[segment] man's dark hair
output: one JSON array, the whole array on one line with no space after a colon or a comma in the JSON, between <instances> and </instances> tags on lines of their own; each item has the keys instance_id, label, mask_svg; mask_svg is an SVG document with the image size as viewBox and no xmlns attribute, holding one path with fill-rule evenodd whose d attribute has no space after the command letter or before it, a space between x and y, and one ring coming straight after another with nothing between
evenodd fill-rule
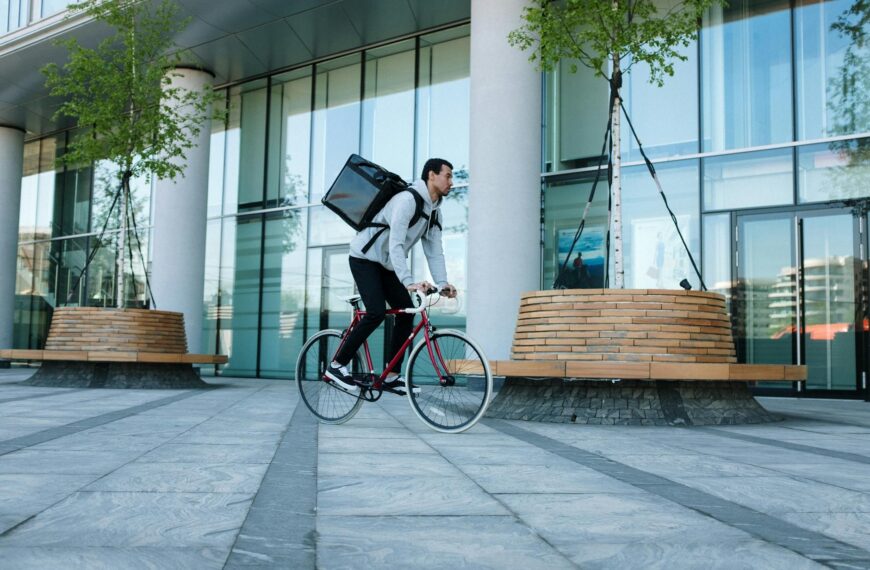
<instances>
[{"instance_id":1,"label":"man's dark hair","mask_svg":"<svg viewBox=\"0 0 870 570\"><path fill-rule=\"evenodd\" d=\"M448 166L452 171L453 165L449 161L438 158L429 158L424 165L422 172L422 180L427 182L429 171L434 172L436 175L440 173L444 165Z\"/></svg>"}]
</instances>

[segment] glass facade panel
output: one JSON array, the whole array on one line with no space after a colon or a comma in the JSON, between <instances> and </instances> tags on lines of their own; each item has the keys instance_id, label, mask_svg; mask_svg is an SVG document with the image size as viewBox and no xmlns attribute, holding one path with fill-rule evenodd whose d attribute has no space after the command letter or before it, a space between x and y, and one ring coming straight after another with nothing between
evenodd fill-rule
<instances>
[{"instance_id":1,"label":"glass facade panel","mask_svg":"<svg viewBox=\"0 0 870 570\"><path fill-rule=\"evenodd\" d=\"M255 376L257 369L257 354L260 302L262 219L260 215L231 221L235 224L234 241L228 241L230 231L225 233L224 245L231 248L234 259L231 270L233 274L232 293L225 301L228 308L228 323L221 323L222 334L227 336L225 348L229 357L229 361L224 370L225 374L233 376Z\"/></svg>"},{"instance_id":2,"label":"glass facade panel","mask_svg":"<svg viewBox=\"0 0 870 570\"><path fill-rule=\"evenodd\" d=\"M19 243L35 240L39 238L36 225L38 201L40 141L35 141L24 144L23 171L20 199L19 228ZM41 238L49 237L46 235Z\"/></svg>"},{"instance_id":3,"label":"glass facade panel","mask_svg":"<svg viewBox=\"0 0 870 570\"><path fill-rule=\"evenodd\" d=\"M309 202L314 203L318 202L328 189L350 154L359 152L360 140L360 115L361 73L360 54L350 56L318 65L316 71L313 121L311 178Z\"/></svg>"},{"instance_id":4,"label":"glass facade panel","mask_svg":"<svg viewBox=\"0 0 870 570\"><path fill-rule=\"evenodd\" d=\"M458 184L469 179L469 146L470 102L469 81L470 65L469 61L470 41L469 36L454 37L458 34L467 34L467 28L463 27L421 37L419 59L419 84L417 92L417 144L414 177L419 177L426 159L440 157L450 161L454 166L454 183Z\"/></svg>"},{"instance_id":5,"label":"glass facade panel","mask_svg":"<svg viewBox=\"0 0 870 570\"><path fill-rule=\"evenodd\" d=\"M209 173L207 211L208 218L219 216L222 212L224 171L224 154L226 150L227 129L224 121L212 121L209 150ZM227 104L226 92L223 92L223 96L214 104L225 108Z\"/></svg>"},{"instance_id":6,"label":"glass facade panel","mask_svg":"<svg viewBox=\"0 0 870 570\"><path fill-rule=\"evenodd\" d=\"M311 93L313 80L310 66L302 69L273 78L270 118L270 155L268 177L268 199L270 204L292 207L304 205L308 203L311 124Z\"/></svg>"},{"instance_id":7,"label":"glass facade panel","mask_svg":"<svg viewBox=\"0 0 870 570\"><path fill-rule=\"evenodd\" d=\"M306 339L304 322L306 259L305 226L307 222L307 209L292 209L273 215L266 219L262 277L263 281L261 337L260 344L260 374L272 377L294 378L296 357Z\"/></svg>"},{"instance_id":8,"label":"glass facade panel","mask_svg":"<svg viewBox=\"0 0 870 570\"><path fill-rule=\"evenodd\" d=\"M106 235L101 241L96 236L89 239L90 247L100 246L88 268L87 283L82 283L79 287L86 287L89 306L104 307L116 307L116 279L117 271L116 258L118 233ZM132 287L128 279L126 286L129 295ZM129 260L125 264L125 273L129 274ZM64 305L66 300L60 298L58 305Z\"/></svg>"},{"instance_id":9,"label":"glass facade panel","mask_svg":"<svg viewBox=\"0 0 870 570\"><path fill-rule=\"evenodd\" d=\"M730 222L730 214L714 214L704 216L703 225L703 276L709 291L721 293L730 304L731 293L732 271L731 257L732 245Z\"/></svg>"},{"instance_id":10,"label":"glass facade panel","mask_svg":"<svg viewBox=\"0 0 870 570\"><path fill-rule=\"evenodd\" d=\"M198 349L191 347L191 352L211 353L219 350L216 341L220 324L220 317L222 309L220 282L221 258L221 219L208 220L207 226L203 302L203 321L202 344Z\"/></svg>"},{"instance_id":11,"label":"glass facade panel","mask_svg":"<svg viewBox=\"0 0 870 570\"><path fill-rule=\"evenodd\" d=\"M798 198L800 203L833 200L859 198L870 196L870 139L861 139L798 147Z\"/></svg>"},{"instance_id":12,"label":"glass facade panel","mask_svg":"<svg viewBox=\"0 0 870 570\"><path fill-rule=\"evenodd\" d=\"M791 148L729 155L703 159L703 197L705 210L719 210L789 204L793 203L793 152Z\"/></svg>"},{"instance_id":13,"label":"glass facade panel","mask_svg":"<svg viewBox=\"0 0 870 570\"><path fill-rule=\"evenodd\" d=\"M667 78L663 88L650 84L648 67L643 64L633 66L624 78L624 85L621 93L624 99L623 105L627 111L645 151L650 158L681 155L697 153L699 149L698 134L698 51L697 42L692 42L688 47L680 48L680 53L686 57L686 61L674 60L674 75ZM628 161L642 160L637 143L632 134L627 123L623 123L622 140L622 159ZM599 120L602 124L599 136L591 138L593 142L597 140L599 147L594 152L600 151L601 138L603 134L603 122Z\"/></svg>"},{"instance_id":14,"label":"glass facade panel","mask_svg":"<svg viewBox=\"0 0 870 570\"><path fill-rule=\"evenodd\" d=\"M224 213L233 213L240 210L262 208L264 196L264 176L266 140L266 126L268 92L266 80L258 80L230 89L228 96L229 100L228 119L224 136L223 207Z\"/></svg>"},{"instance_id":15,"label":"glass facade panel","mask_svg":"<svg viewBox=\"0 0 870 570\"><path fill-rule=\"evenodd\" d=\"M704 20L701 32L701 61L703 128L703 151L716 151L765 145L792 141L792 94L791 19L788 2L784 0L766 0L760 1L738 0L725 7L720 6L711 8Z\"/></svg>"},{"instance_id":16,"label":"glass facade panel","mask_svg":"<svg viewBox=\"0 0 870 570\"><path fill-rule=\"evenodd\" d=\"M736 310L735 327L735 340L741 362L760 364L790 364L795 362L797 343L795 332L797 321L796 301L797 275L795 260L794 220L791 216L775 215L748 215L738 217L738 249L739 259L735 293L732 305ZM757 244L776 244L776 247L757 247Z\"/></svg>"},{"instance_id":17,"label":"glass facade panel","mask_svg":"<svg viewBox=\"0 0 870 570\"><path fill-rule=\"evenodd\" d=\"M700 289L700 284L674 224L645 165L625 169L622 180L625 284L629 288L678 289L681 279L688 279L695 290ZM700 262L700 229L699 214L700 208L698 195L699 163L696 159L660 165L656 170L670 206L676 216L680 231L689 247L696 262Z\"/></svg>"},{"instance_id":18,"label":"glass facade panel","mask_svg":"<svg viewBox=\"0 0 870 570\"><path fill-rule=\"evenodd\" d=\"M68 0L41 0L41 16L46 17L61 11L65 9L69 4L75 3Z\"/></svg>"},{"instance_id":19,"label":"glass facade panel","mask_svg":"<svg viewBox=\"0 0 870 570\"><path fill-rule=\"evenodd\" d=\"M855 315L859 313L855 276L860 274L860 264L856 262L854 242L853 217L851 213L806 218L802 221L803 243L802 255L803 297L803 343L808 376L806 385L808 389L841 390L854 390L856 383L856 350Z\"/></svg>"},{"instance_id":20,"label":"glass facade panel","mask_svg":"<svg viewBox=\"0 0 870 570\"><path fill-rule=\"evenodd\" d=\"M592 185L592 180L556 182L547 185L544 192L544 220L543 287L550 288L556 279L557 272L563 265L568 255L589 196ZM577 255L581 254L588 273L582 286L597 288L602 286L605 275L604 266L606 258L605 244L606 234L608 194L609 189L605 178L598 183L592 206L589 211L583 232L572 253L567 265L568 272L572 269Z\"/></svg>"},{"instance_id":21,"label":"glass facade panel","mask_svg":"<svg viewBox=\"0 0 870 570\"><path fill-rule=\"evenodd\" d=\"M63 152L65 138L64 134L40 140L37 188L37 204L35 234L40 237L56 237L55 230L55 208L56 190L58 183L58 178L62 178L62 169L56 168L56 157Z\"/></svg>"},{"instance_id":22,"label":"glass facade panel","mask_svg":"<svg viewBox=\"0 0 870 570\"><path fill-rule=\"evenodd\" d=\"M556 171L584 166L592 159L595 165L600 154L608 115L608 83L601 78L594 76L592 71L585 67L580 66L575 73L570 73L570 63L562 62L555 74L553 86L554 107L558 112L558 117L553 119L552 124L557 132L551 139L557 147L553 154L559 159L554 168Z\"/></svg>"},{"instance_id":23,"label":"glass facade panel","mask_svg":"<svg viewBox=\"0 0 870 570\"><path fill-rule=\"evenodd\" d=\"M362 155L409 180L414 177L414 141L415 61L414 40L366 52L364 97L362 111Z\"/></svg>"},{"instance_id":24,"label":"glass facade panel","mask_svg":"<svg viewBox=\"0 0 870 570\"><path fill-rule=\"evenodd\" d=\"M796 92L798 140L810 140L830 136L856 134L870 131L870 71L870 21L864 12L863 21L855 8L856 4L850 0L819 1L815 0L797 0L794 13Z\"/></svg>"}]
</instances>

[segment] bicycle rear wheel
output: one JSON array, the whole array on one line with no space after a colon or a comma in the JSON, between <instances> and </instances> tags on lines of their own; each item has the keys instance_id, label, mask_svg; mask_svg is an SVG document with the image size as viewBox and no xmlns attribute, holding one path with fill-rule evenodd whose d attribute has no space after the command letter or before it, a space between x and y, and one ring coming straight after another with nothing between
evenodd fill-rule
<instances>
[{"instance_id":1,"label":"bicycle rear wheel","mask_svg":"<svg viewBox=\"0 0 870 570\"><path fill-rule=\"evenodd\" d=\"M303 401L308 409L323 423L338 424L346 422L356 414L363 402L360 390L354 393L348 392L325 380L323 374L336 353L341 342L341 333L336 330L323 330L310 337L301 350L296 366L296 383ZM348 366L352 373L364 373L364 361L358 353Z\"/></svg>"},{"instance_id":2,"label":"bicycle rear wheel","mask_svg":"<svg viewBox=\"0 0 870 570\"><path fill-rule=\"evenodd\" d=\"M470 339L461 332L453 330L442 330L431 335L431 354L424 339L415 346L409 358L406 375L409 384L408 397L415 414L425 423L435 430L444 433L458 433L469 429L484 415L493 391L492 373L482 350Z\"/></svg>"}]
</instances>

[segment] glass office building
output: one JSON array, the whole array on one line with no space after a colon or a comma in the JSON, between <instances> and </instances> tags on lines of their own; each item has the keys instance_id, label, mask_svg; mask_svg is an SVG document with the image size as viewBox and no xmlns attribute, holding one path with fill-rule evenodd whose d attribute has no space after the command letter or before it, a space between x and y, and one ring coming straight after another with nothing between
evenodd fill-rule
<instances>
[{"instance_id":1,"label":"glass office building","mask_svg":"<svg viewBox=\"0 0 870 570\"><path fill-rule=\"evenodd\" d=\"M659 176L676 220L670 218L626 125L622 136L624 253L627 287L676 289L684 277L697 289L701 285L674 227L678 226L709 288L729 298L740 360L753 363L799 363L809 365L809 381L784 388L762 386L758 389L863 397L866 393L868 315L867 218L870 207L870 30L861 3L849 0L793 2L746 0L711 10L664 88L649 85L644 66L634 67L624 80L625 107ZM212 125L209 162L207 246L203 306L203 344L197 350L230 354L222 374L289 378L300 343L316 329L339 326L349 317L341 300L353 287L346 261L351 230L318 202L349 154L358 152L411 180L428 157L443 156L455 164L457 188L446 204L444 240L450 278L464 293L477 285L467 281L468 266L476 262L467 247L469 192L473 192L475 166L469 153L472 24L467 0L454 21L346 49L291 66L269 67L218 86L228 111L226 122ZM30 133L25 144L16 289L15 348L41 347L53 307L67 304L114 305L114 234L111 226L86 276L76 284L103 225L111 181L106 164L58 170L53 161L77 131L65 130L46 136ZM582 70L574 75L566 66L542 77L540 188L541 209L539 286L549 288L568 251L596 173L607 114L607 83ZM599 185L580 248L590 273L586 286L599 287L606 273L607 177ZM131 304L148 305L143 278L154 253L149 246L153 215L151 188L140 182L135 191L145 265L135 256L127 267L136 285L127 292ZM465 308L460 305L436 317L453 327L465 326ZM421 279L428 271L422 253L415 251L412 268Z\"/></svg>"}]
</instances>

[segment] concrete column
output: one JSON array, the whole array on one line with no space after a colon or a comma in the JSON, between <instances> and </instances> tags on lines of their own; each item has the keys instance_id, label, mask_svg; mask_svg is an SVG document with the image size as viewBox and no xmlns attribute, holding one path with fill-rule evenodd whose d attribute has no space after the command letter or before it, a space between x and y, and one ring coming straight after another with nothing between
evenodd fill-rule
<instances>
[{"instance_id":1,"label":"concrete column","mask_svg":"<svg viewBox=\"0 0 870 570\"><path fill-rule=\"evenodd\" d=\"M518 310L520 293L540 288L540 231L541 97L542 83L540 74L528 60L528 54L510 46L507 41L508 33L522 24L521 14L527 0L471 0L470 99L470 165L467 323L469 334L479 342L490 359L508 359Z\"/></svg>"},{"instance_id":2,"label":"concrete column","mask_svg":"<svg viewBox=\"0 0 870 570\"><path fill-rule=\"evenodd\" d=\"M0 269L0 348L6 349L12 348L16 274L17 270L17 251L19 227L21 181L23 172L24 131L11 127L0 126L0 205Z\"/></svg>"},{"instance_id":3,"label":"concrete column","mask_svg":"<svg viewBox=\"0 0 870 570\"><path fill-rule=\"evenodd\" d=\"M154 217L151 286L158 309L183 312L189 353L201 353L207 214L210 122L206 121L194 143L194 147L187 151L185 171L175 181L163 180L156 182L154 196ZM176 69L172 73L180 76L172 77L172 86L193 90L201 90L213 82L212 75L204 71L189 69Z\"/></svg>"}]
</instances>

